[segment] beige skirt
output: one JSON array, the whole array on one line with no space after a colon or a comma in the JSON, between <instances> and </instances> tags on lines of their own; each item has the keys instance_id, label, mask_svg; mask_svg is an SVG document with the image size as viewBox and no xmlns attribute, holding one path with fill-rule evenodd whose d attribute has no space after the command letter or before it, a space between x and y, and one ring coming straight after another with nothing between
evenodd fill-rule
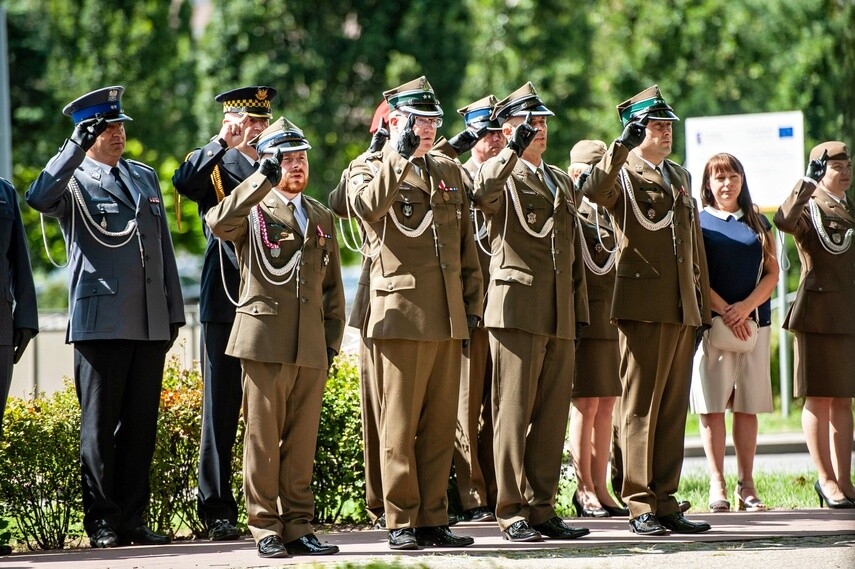
<instances>
[{"instance_id":1,"label":"beige skirt","mask_svg":"<svg viewBox=\"0 0 855 569\"><path fill-rule=\"evenodd\" d=\"M753 414L773 412L770 369L770 350L771 326L759 327L756 346L752 352L745 354L721 351L711 347L706 333L702 343L702 354L698 373L693 379L690 402L692 412L698 414L723 413L728 407L734 412Z\"/></svg>"},{"instance_id":2,"label":"beige skirt","mask_svg":"<svg viewBox=\"0 0 855 569\"><path fill-rule=\"evenodd\" d=\"M619 369L620 359L619 345L617 340L596 339L583 337L576 352L574 377L571 398L590 397L603 397L620 396L622 392Z\"/></svg>"},{"instance_id":3,"label":"beige skirt","mask_svg":"<svg viewBox=\"0 0 855 569\"><path fill-rule=\"evenodd\" d=\"M794 335L794 397L829 397L846 398L855 397L855 335L805 333L796 331Z\"/></svg>"}]
</instances>

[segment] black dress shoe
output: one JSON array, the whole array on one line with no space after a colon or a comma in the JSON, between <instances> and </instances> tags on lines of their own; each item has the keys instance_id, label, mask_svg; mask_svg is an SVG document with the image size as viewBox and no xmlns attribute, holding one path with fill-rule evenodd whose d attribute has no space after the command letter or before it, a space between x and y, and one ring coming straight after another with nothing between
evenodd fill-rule
<instances>
[{"instance_id":1,"label":"black dress shoe","mask_svg":"<svg viewBox=\"0 0 855 569\"><path fill-rule=\"evenodd\" d=\"M462 520L461 516L454 514L449 513L448 516L448 526L453 526L457 524Z\"/></svg>"},{"instance_id":2,"label":"black dress shoe","mask_svg":"<svg viewBox=\"0 0 855 569\"><path fill-rule=\"evenodd\" d=\"M477 507L466 511L464 514L466 519L473 522L491 522L496 520L495 516L492 511L485 507Z\"/></svg>"},{"instance_id":3,"label":"black dress shoe","mask_svg":"<svg viewBox=\"0 0 855 569\"><path fill-rule=\"evenodd\" d=\"M327 543L321 543L313 533L311 533L289 542L284 545L291 556L314 555L328 555L340 552L338 546Z\"/></svg>"},{"instance_id":4,"label":"black dress shoe","mask_svg":"<svg viewBox=\"0 0 855 569\"><path fill-rule=\"evenodd\" d=\"M655 536L667 534L667 529L654 514L648 512L629 520L630 529L633 533L644 536Z\"/></svg>"},{"instance_id":5,"label":"black dress shoe","mask_svg":"<svg viewBox=\"0 0 855 569\"><path fill-rule=\"evenodd\" d=\"M414 528L397 528L389 531L389 536L388 540L390 549L401 550L413 550L418 549L418 545Z\"/></svg>"},{"instance_id":6,"label":"black dress shoe","mask_svg":"<svg viewBox=\"0 0 855 569\"><path fill-rule=\"evenodd\" d=\"M118 536L114 530L104 521L98 521L95 525L90 537L90 546L94 548L108 548L117 546L119 542Z\"/></svg>"},{"instance_id":7,"label":"black dress shoe","mask_svg":"<svg viewBox=\"0 0 855 569\"><path fill-rule=\"evenodd\" d=\"M512 542L538 542L543 540L542 535L540 532L532 528L527 520L519 520L508 527L508 529L503 532L503 538Z\"/></svg>"},{"instance_id":8,"label":"black dress shoe","mask_svg":"<svg viewBox=\"0 0 855 569\"><path fill-rule=\"evenodd\" d=\"M168 536L159 534L154 532L144 525L140 525L126 533L119 536L119 545L126 545L134 544L139 545L163 545L168 544L172 541Z\"/></svg>"},{"instance_id":9,"label":"black dress shoe","mask_svg":"<svg viewBox=\"0 0 855 569\"><path fill-rule=\"evenodd\" d=\"M290 556L281 539L278 535L269 535L258 542L257 549L259 557L266 558L286 558Z\"/></svg>"},{"instance_id":10,"label":"black dress shoe","mask_svg":"<svg viewBox=\"0 0 855 569\"><path fill-rule=\"evenodd\" d=\"M453 547L464 547L474 544L473 537L454 535L447 526L436 526L432 527L419 527L414 530L418 546Z\"/></svg>"},{"instance_id":11,"label":"black dress shoe","mask_svg":"<svg viewBox=\"0 0 855 569\"><path fill-rule=\"evenodd\" d=\"M239 538L240 534L236 527L229 520L223 519L218 519L209 525L208 534L207 532L208 538L212 541L218 541L235 540Z\"/></svg>"},{"instance_id":12,"label":"black dress shoe","mask_svg":"<svg viewBox=\"0 0 855 569\"><path fill-rule=\"evenodd\" d=\"M385 512L380 514L375 521L374 525L373 525L372 529L386 529L386 517Z\"/></svg>"},{"instance_id":13,"label":"black dress shoe","mask_svg":"<svg viewBox=\"0 0 855 569\"><path fill-rule=\"evenodd\" d=\"M702 522L692 522L685 518L681 511L676 513L658 517L660 524L669 530L673 533L692 534L704 532L711 529L710 523Z\"/></svg>"},{"instance_id":14,"label":"black dress shoe","mask_svg":"<svg viewBox=\"0 0 855 569\"><path fill-rule=\"evenodd\" d=\"M586 528L576 528L569 526L559 517L555 516L545 522L532 526L534 530L552 539L575 539L581 537L590 533L590 530Z\"/></svg>"},{"instance_id":15,"label":"black dress shoe","mask_svg":"<svg viewBox=\"0 0 855 569\"><path fill-rule=\"evenodd\" d=\"M603 509L607 512L609 517L625 517L629 516L629 510L624 507L614 507L603 505Z\"/></svg>"},{"instance_id":16,"label":"black dress shoe","mask_svg":"<svg viewBox=\"0 0 855 569\"><path fill-rule=\"evenodd\" d=\"M593 508L584 507L579 499L577 491L573 493L572 500L572 504L575 511L576 517L608 517L609 515L608 511L603 507Z\"/></svg>"}]
</instances>

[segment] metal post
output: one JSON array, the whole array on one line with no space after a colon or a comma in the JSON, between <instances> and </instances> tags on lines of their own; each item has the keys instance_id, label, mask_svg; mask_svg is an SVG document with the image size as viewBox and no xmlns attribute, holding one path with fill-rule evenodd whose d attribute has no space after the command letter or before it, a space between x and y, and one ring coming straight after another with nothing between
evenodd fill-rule
<instances>
[{"instance_id":1,"label":"metal post","mask_svg":"<svg viewBox=\"0 0 855 569\"><path fill-rule=\"evenodd\" d=\"M792 395L791 357L789 340L789 333L780 325L778 329L779 369L781 400L781 411L783 419L789 417ZM778 256L780 269L778 277L776 307L782 325L787 313L787 274L789 267L787 256L786 238L779 238L783 235L776 228Z\"/></svg>"}]
</instances>

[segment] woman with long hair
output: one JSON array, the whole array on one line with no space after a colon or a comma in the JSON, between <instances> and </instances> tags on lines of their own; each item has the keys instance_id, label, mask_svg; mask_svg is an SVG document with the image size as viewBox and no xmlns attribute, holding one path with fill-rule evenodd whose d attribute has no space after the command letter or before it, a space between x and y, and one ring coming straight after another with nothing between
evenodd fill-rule
<instances>
[{"instance_id":1,"label":"woman with long hair","mask_svg":"<svg viewBox=\"0 0 855 569\"><path fill-rule=\"evenodd\" d=\"M777 283L779 268L769 221L759 213L751 198L742 164L733 155L722 153L711 156L704 169L701 193L703 208L700 218L710 277L712 315L719 317L736 338L746 340L753 334L757 335L755 347L745 354L713 347L709 333L704 336L699 378L692 380L691 403L693 412L700 414L701 435L710 472L709 508L713 512L729 511L730 507L724 475L724 460L726 441L725 411L730 408L733 413L732 437L737 460L738 480L734 493L734 501L740 510L764 511L767 507L757 494L753 478L753 469L758 428L757 413L772 412L770 365L771 314L770 297Z\"/></svg>"}]
</instances>

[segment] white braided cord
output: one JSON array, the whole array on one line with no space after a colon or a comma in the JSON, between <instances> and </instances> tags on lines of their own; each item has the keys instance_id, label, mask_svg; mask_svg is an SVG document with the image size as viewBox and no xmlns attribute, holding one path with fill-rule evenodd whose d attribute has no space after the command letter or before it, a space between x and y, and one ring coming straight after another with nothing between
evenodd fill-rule
<instances>
[{"instance_id":1,"label":"white braided cord","mask_svg":"<svg viewBox=\"0 0 855 569\"><path fill-rule=\"evenodd\" d=\"M808 203L810 211L810 216L820 242L824 249L831 254L835 255L839 255L846 252L850 248L853 236L855 232L852 228L847 229L841 244L835 244L831 239L822 223L822 219L820 209L815 200L811 198Z\"/></svg>"}]
</instances>

